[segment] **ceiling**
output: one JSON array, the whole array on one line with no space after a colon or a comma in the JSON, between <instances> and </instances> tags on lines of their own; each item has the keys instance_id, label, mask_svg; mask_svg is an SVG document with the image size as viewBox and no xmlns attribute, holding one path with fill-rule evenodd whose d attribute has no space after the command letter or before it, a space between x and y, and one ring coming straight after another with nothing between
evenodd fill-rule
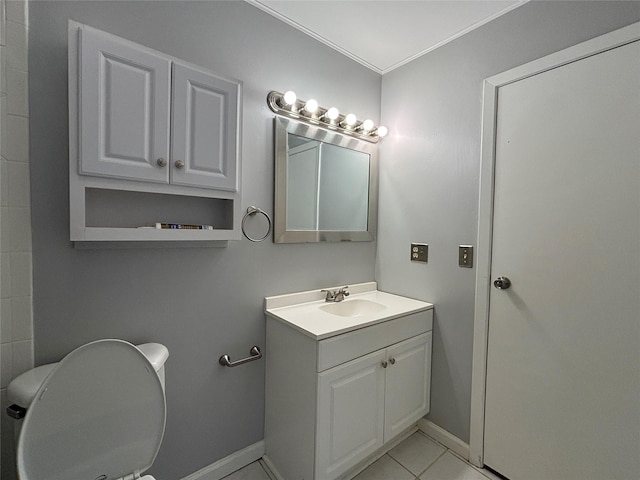
<instances>
[{"instance_id":1,"label":"ceiling","mask_svg":"<svg viewBox=\"0 0 640 480\"><path fill-rule=\"evenodd\" d=\"M341 0L246 0L250 3L346 55L378 73L384 74L460 36L525 3L526 0Z\"/></svg>"}]
</instances>

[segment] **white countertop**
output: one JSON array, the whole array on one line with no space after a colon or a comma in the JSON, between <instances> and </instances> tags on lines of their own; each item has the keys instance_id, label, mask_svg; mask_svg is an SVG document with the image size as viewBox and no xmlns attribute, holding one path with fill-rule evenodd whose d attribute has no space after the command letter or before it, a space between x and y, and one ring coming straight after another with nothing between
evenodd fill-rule
<instances>
[{"instance_id":1,"label":"white countertop","mask_svg":"<svg viewBox=\"0 0 640 480\"><path fill-rule=\"evenodd\" d=\"M348 302L358 299L368 300L385 306L384 310L378 312L346 317L325 312L319 307L332 304L324 300L325 294L318 290L309 291L270 297L265 297L265 313L270 316L289 325L315 340L320 340L417 312L432 309L433 305L429 303L377 290L377 282L369 282L349 286L350 295L343 302ZM331 290L338 290L341 286L327 288Z\"/></svg>"}]
</instances>

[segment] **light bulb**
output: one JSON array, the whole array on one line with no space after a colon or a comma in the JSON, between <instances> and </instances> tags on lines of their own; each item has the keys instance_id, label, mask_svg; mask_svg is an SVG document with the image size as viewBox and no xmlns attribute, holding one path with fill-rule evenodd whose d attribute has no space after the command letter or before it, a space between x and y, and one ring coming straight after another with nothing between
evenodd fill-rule
<instances>
[{"instance_id":1,"label":"light bulb","mask_svg":"<svg viewBox=\"0 0 640 480\"><path fill-rule=\"evenodd\" d=\"M349 127L353 127L357 121L357 118L355 114L354 114L351 113L346 116L344 121L347 126Z\"/></svg>"},{"instance_id":2,"label":"light bulb","mask_svg":"<svg viewBox=\"0 0 640 480\"><path fill-rule=\"evenodd\" d=\"M388 134L388 130L387 127L383 126L379 126L376 133L377 133L380 138L384 137Z\"/></svg>"},{"instance_id":3,"label":"light bulb","mask_svg":"<svg viewBox=\"0 0 640 480\"><path fill-rule=\"evenodd\" d=\"M305 104L304 110L309 114L313 114L317 111L318 107L318 102L314 99L309 99Z\"/></svg>"},{"instance_id":4,"label":"light bulb","mask_svg":"<svg viewBox=\"0 0 640 480\"><path fill-rule=\"evenodd\" d=\"M373 120L367 119L366 120L365 119L361 125L361 128L364 132L368 132L372 130L374 126Z\"/></svg>"},{"instance_id":5,"label":"light bulb","mask_svg":"<svg viewBox=\"0 0 640 480\"><path fill-rule=\"evenodd\" d=\"M325 115L330 121L334 121L338 119L339 115L339 111L336 107L333 107L329 108L325 114Z\"/></svg>"},{"instance_id":6,"label":"light bulb","mask_svg":"<svg viewBox=\"0 0 640 480\"><path fill-rule=\"evenodd\" d=\"M296 92L290 91L285 92L283 96L284 103L287 105L291 105L292 106L296 103L297 97L295 93Z\"/></svg>"}]
</instances>

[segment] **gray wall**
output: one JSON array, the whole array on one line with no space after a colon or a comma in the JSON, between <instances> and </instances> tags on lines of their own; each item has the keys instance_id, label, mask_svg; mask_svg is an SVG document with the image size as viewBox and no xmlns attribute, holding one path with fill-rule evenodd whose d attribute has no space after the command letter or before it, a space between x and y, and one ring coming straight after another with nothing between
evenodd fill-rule
<instances>
[{"instance_id":1,"label":"gray wall","mask_svg":"<svg viewBox=\"0 0 640 480\"><path fill-rule=\"evenodd\" d=\"M151 472L166 480L177 479L263 438L264 362L257 362L232 370L219 367L216 359L224 352L235 358L246 355L251 344L264 345L263 296L368 280L374 277L375 243L304 245L234 242L226 249L191 248L118 250L74 250L68 240L67 19L73 19L244 81L243 160L243 207L254 204L271 212L273 199L272 116L264 100L269 89L294 89L301 98L316 98L324 105L331 103L373 119L379 118L381 77L243 2L34 2L30 3L30 86L35 355L37 364L57 360L76 346L98 338L119 337L133 342L160 341L172 352L167 367L168 424L164 444ZM383 77L382 120L392 131L381 146L379 233L376 277L385 290L435 302L436 312L431 420L468 442L475 271L457 268L457 245L476 240L482 78L486 77L630 23L640 20L640 2L532 2ZM408 262L410 241L430 243L430 262L425 266Z\"/></svg>"},{"instance_id":2,"label":"gray wall","mask_svg":"<svg viewBox=\"0 0 640 480\"><path fill-rule=\"evenodd\" d=\"M317 98L322 105L333 104L364 117L379 119L381 77L244 2L50 2L30 3L30 93L34 272L34 316L36 365L59 359L75 347L97 338L116 337L135 342L155 341L166 344L170 352L167 368L168 420L164 444L150 473L167 480L180 478L263 438L264 382L264 360L229 370L218 365L217 358L227 352L233 359L246 356L252 345L264 346L263 296L373 280L376 243L343 244L275 245L271 241L255 244L243 239L221 249L195 248L112 250L76 250L69 244L68 224L67 19L85 23L244 82L242 206L257 205L272 213L273 195L273 117L266 104L267 91L293 89L302 98Z\"/></svg>"},{"instance_id":3,"label":"gray wall","mask_svg":"<svg viewBox=\"0 0 640 480\"><path fill-rule=\"evenodd\" d=\"M640 2L554 1L533 1L394 71L383 76L382 123L388 126L391 133L381 146L379 228L376 276L381 289L430 301L436 305L433 354L431 412L427 418L468 443L471 375L475 270L457 267L457 245L476 243L481 129L482 83L485 78L607 32L640 20ZM409 262L409 243L428 242L430 258L427 266Z\"/></svg>"}]
</instances>

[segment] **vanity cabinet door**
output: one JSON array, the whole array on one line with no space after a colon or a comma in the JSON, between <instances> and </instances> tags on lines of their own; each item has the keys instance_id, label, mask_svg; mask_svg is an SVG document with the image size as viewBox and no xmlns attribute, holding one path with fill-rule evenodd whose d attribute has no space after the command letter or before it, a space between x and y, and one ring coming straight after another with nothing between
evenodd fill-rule
<instances>
[{"instance_id":1,"label":"vanity cabinet door","mask_svg":"<svg viewBox=\"0 0 640 480\"><path fill-rule=\"evenodd\" d=\"M317 428L316 437L316 469L315 480L334 479L374 452L383 445L385 374L383 363L385 359L385 350L380 350L318 374Z\"/></svg>"},{"instance_id":2,"label":"vanity cabinet door","mask_svg":"<svg viewBox=\"0 0 640 480\"><path fill-rule=\"evenodd\" d=\"M167 159L169 152L170 60L141 47L137 48L126 41L91 29L80 29L79 71L79 173L83 175L103 176L163 183L169 183L169 167L158 159Z\"/></svg>"},{"instance_id":3,"label":"vanity cabinet door","mask_svg":"<svg viewBox=\"0 0 640 480\"><path fill-rule=\"evenodd\" d=\"M240 91L240 84L213 75L178 63L174 63L173 70L172 146L171 164L171 183L179 185L213 188L222 190L237 191L238 124L239 116L238 102Z\"/></svg>"},{"instance_id":4,"label":"vanity cabinet door","mask_svg":"<svg viewBox=\"0 0 640 480\"><path fill-rule=\"evenodd\" d=\"M430 389L432 334L429 332L387 348L386 391L384 436L386 442L412 425L429 411L430 403Z\"/></svg>"}]
</instances>

